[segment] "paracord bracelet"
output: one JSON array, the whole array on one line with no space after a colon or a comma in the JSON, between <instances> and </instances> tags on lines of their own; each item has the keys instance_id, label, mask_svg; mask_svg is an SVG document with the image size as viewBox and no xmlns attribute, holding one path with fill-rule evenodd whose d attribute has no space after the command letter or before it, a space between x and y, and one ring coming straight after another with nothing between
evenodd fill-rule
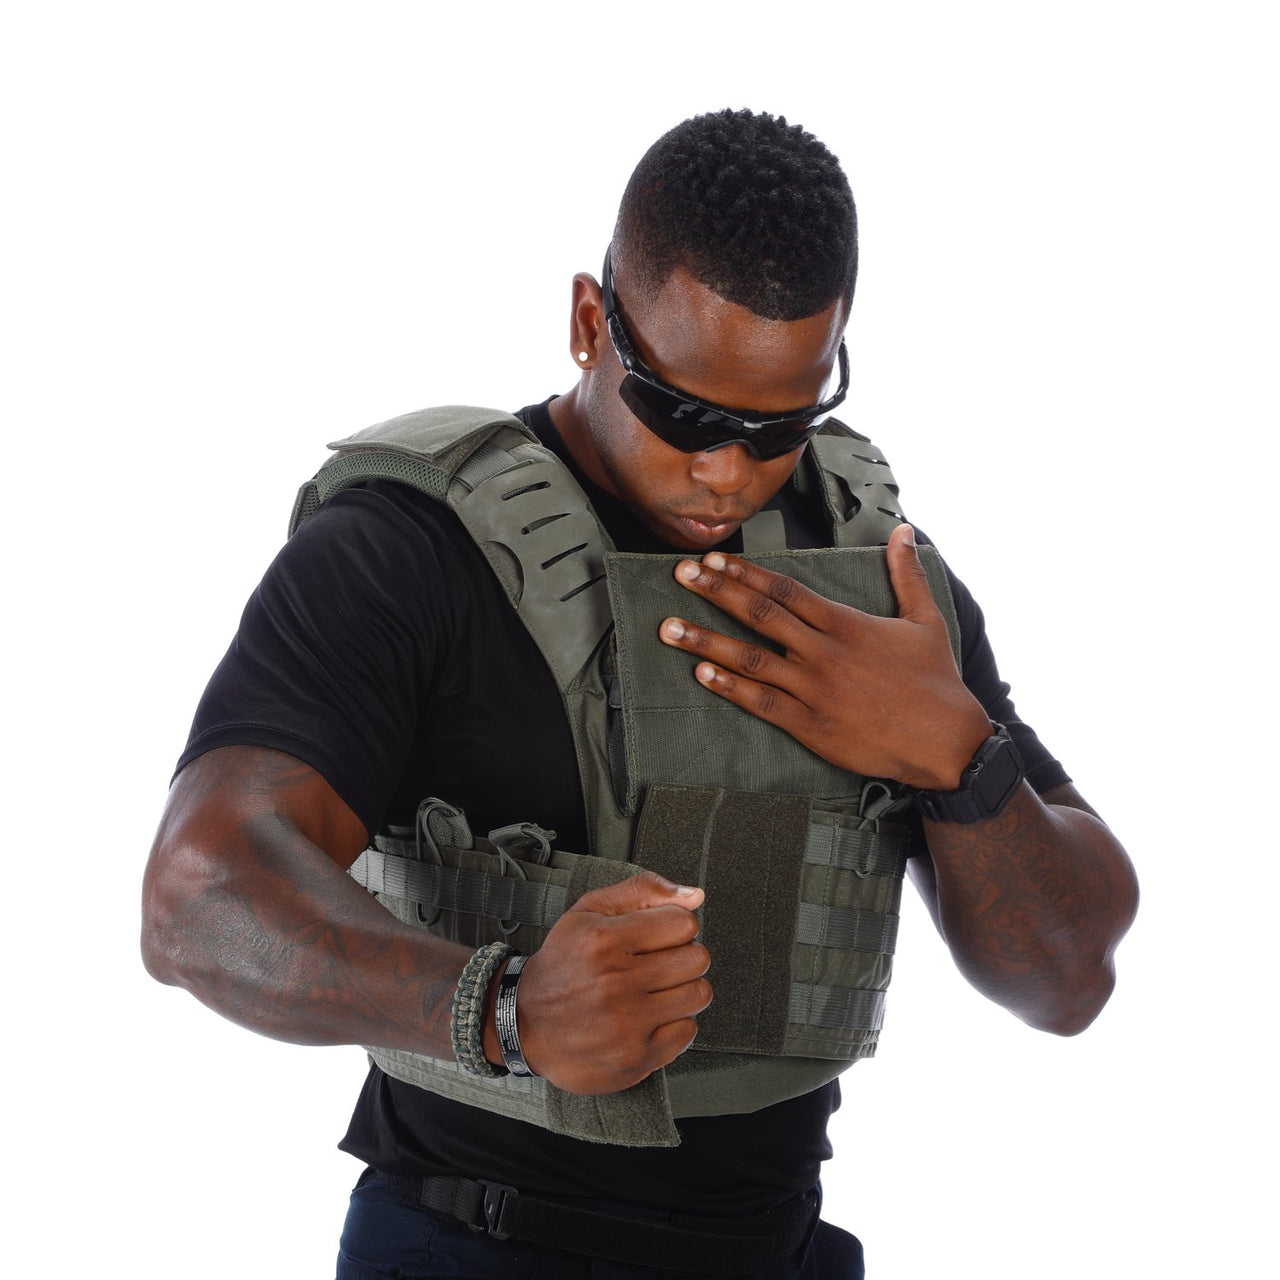
<instances>
[{"instance_id":1,"label":"paracord bracelet","mask_svg":"<svg viewBox=\"0 0 1280 1280\"><path fill-rule=\"evenodd\" d=\"M489 987L497 970L508 957L515 955L514 948L503 942L494 942L479 948L469 959L463 969L452 1001L450 1030L452 1045L457 1062L466 1073L487 1078L495 1078L506 1074L505 1070L489 1063L484 1054L483 1033L485 1008Z\"/></svg>"},{"instance_id":2,"label":"paracord bracelet","mask_svg":"<svg viewBox=\"0 0 1280 1280\"><path fill-rule=\"evenodd\" d=\"M532 1077L536 1074L529 1067L525 1061L519 1038L517 1020L517 994L522 971L528 959L527 955L519 954L511 959L500 979L495 1004L495 1022L498 1040L504 1062L509 1072L517 1077Z\"/></svg>"}]
</instances>

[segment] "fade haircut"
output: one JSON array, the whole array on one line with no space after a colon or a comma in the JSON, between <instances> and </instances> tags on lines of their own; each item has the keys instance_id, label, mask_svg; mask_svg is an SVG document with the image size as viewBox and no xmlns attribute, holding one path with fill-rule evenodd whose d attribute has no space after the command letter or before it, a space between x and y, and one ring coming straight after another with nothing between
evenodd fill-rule
<instances>
[{"instance_id":1,"label":"fade haircut","mask_svg":"<svg viewBox=\"0 0 1280 1280\"><path fill-rule=\"evenodd\" d=\"M613 237L614 268L624 262L627 288L651 299L678 266L718 295L765 319L789 321L815 315L840 298L851 301L857 272L856 211L849 183L835 156L813 134L770 114L728 110L689 118L658 139L640 160L624 192Z\"/></svg>"}]
</instances>

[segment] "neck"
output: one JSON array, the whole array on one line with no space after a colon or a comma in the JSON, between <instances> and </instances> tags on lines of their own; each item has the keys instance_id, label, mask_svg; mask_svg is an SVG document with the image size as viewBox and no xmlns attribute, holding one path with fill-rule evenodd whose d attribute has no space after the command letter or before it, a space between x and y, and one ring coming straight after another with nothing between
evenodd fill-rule
<instances>
[{"instance_id":1,"label":"neck","mask_svg":"<svg viewBox=\"0 0 1280 1280\"><path fill-rule=\"evenodd\" d=\"M599 487L616 496L614 488L602 467L592 442L588 424L586 378L580 378L579 382L567 393L552 400L548 406L551 418L565 445L582 471Z\"/></svg>"}]
</instances>

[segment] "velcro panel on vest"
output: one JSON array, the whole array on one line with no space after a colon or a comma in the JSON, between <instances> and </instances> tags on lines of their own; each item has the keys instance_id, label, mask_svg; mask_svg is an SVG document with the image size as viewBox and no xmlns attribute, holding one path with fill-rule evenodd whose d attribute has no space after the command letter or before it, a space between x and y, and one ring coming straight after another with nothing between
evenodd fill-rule
<instances>
[{"instance_id":1,"label":"velcro panel on vest","mask_svg":"<svg viewBox=\"0 0 1280 1280\"><path fill-rule=\"evenodd\" d=\"M706 894L700 939L712 955L715 1000L699 1017L698 1044L704 1049L777 1054L783 1050L791 998L791 965L804 856L809 830L809 804L805 797L711 791L675 785L654 785L647 796L636 839L635 856L639 863L680 883L704 885Z\"/></svg>"},{"instance_id":2,"label":"velcro panel on vest","mask_svg":"<svg viewBox=\"0 0 1280 1280\"><path fill-rule=\"evenodd\" d=\"M774 647L707 601L679 585L672 575L678 556L608 553L604 557L616 627L628 771L626 806L633 813L647 784L658 780L743 791L771 791L855 802L865 780L819 758L782 730L742 710L700 685L693 675L694 657L657 639L661 621L672 614L745 642ZM888 575L884 547L783 551L751 557L765 567L791 576L825 597L879 616L897 616L897 603ZM953 648L958 653L959 635L944 569L933 548L921 547L921 559L951 631Z\"/></svg>"}]
</instances>

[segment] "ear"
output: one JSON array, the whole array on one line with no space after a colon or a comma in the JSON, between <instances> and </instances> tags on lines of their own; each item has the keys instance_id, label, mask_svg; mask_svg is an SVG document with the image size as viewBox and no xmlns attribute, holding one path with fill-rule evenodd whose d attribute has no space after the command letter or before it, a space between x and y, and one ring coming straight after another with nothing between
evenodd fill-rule
<instances>
[{"instance_id":1,"label":"ear","mask_svg":"<svg viewBox=\"0 0 1280 1280\"><path fill-rule=\"evenodd\" d=\"M575 364L582 370L594 367L601 351L601 344L607 345L609 341L605 322L601 289L594 277L586 273L578 273L573 277L570 334L570 352Z\"/></svg>"}]
</instances>

